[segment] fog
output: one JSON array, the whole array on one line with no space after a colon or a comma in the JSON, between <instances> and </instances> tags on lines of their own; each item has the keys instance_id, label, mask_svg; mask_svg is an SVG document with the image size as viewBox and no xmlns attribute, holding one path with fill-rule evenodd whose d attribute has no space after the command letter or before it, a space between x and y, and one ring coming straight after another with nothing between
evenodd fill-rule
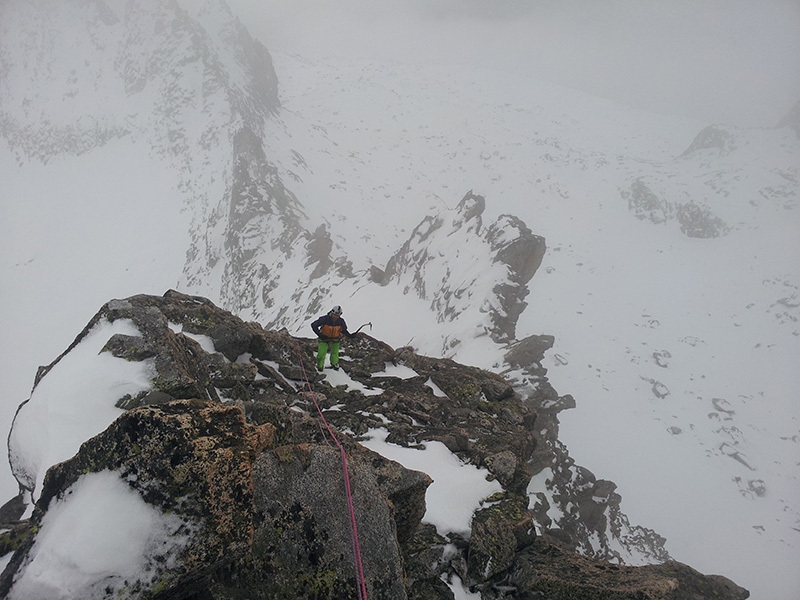
<instances>
[{"instance_id":1,"label":"fog","mask_svg":"<svg viewBox=\"0 0 800 600\"><path fill-rule=\"evenodd\" d=\"M773 126L800 98L800 3L795 0L612 0L600 3L589 0L562 1L490 0L343 0L333 3L320 0L229 0L229 5L249 30L271 50L318 58L373 58L405 62L467 64L534 76L650 111L690 117L709 123L724 123L745 126Z\"/></svg>"}]
</instances>

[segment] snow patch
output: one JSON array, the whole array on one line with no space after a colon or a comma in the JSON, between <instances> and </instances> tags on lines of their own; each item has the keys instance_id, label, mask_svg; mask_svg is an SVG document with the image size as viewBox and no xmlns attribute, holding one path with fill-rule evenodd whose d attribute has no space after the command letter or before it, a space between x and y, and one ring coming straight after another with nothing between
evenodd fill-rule
<instances>
[{"instance_id":1,"label":"snow patch","mask_svg":"<svg viewBox=\"0 0 800 600\"><path fill-rule=\"evenodd\" d=\"M158 577L159 567L175 568L181 550L189 540L189 531L180 516L166 515L147 503L114 472L103 471L84 475L66 491L63 497L54 501L42 519L36 540L29 554L29 562L20 570L21 574L8 596L9 600L103 598L119 593L137 583L149 583Z\"/></svg>"},{"instance_id":2,"label":"snow patch","mask_svg":"<svg viewBox=\"0 0 800 600\"><path fill-rule=\"evenodd\" d=\"M332 387L345 386L348 392L355 390L360 392L366 396L378 395L382 394L384 390L380 388L371 388L358 381L351 378L341 367L339 370L327 369L323 370L323 376Z\"/></svg>"},{"instance_id":3,"label":"snow patch","mask_svg":"<svg viewBox=\"0 0 800 600\"><path fill-rule=\"evenodd\" d=\"M408 379L419 376L419 374L411 368L404 365L396 365L390 362L386 362L385 370L378 375L382 376L393 377L401 379Z\"/></svg>"},{"instance_id":4,"label":"snow patch","mask_svg":"<svg viewBox=\"0 0 800 600\"><path fill-rule=\"evenodd\" d=\"M452 574L449 581L447 579L447 575L443 573L442 579L447 585L453 593L454 600L482 600L482 595L478 592L470 592L457 574Z\"/></svg>"},{"instance_id":5,"label":"snow patch","mask_svg":"<svg viewBox=\"0 0 800 600\"><path fill-rule=\"evenodd\" d=\"M429 377L425 384L428 387L432 390L435 397L447 397L446 393Z\"/></svg>"},{"instance_id":6,"label":"snow patch","mask_svg":"<svg viewBox=\"0 0 800 600\"><path fill-rule=\"evenodd\" d=\"M407 448L386 442L388 431L382 428L369 430L361 444L389 459L398 462L407 468L427 473L433 480L426 493L426 512L422 521L434 525L441 536L446 536L453 532L468 538L470 533L472 516L486 498L503 489L498 482L487 480L488 471L463 462L439 441L426 441L424 449Z\"/></svg>"},{"instance_id":7,"label":"snow patch","mask_svg":"<svg viewBox=\"0 0 800 600\"><path fill-rule=\"evenodd\" d=\"M183 324L178 324L169 322L169 326L172 331L176 333L179 333L197 342L206 353L213 354L217 352L212 338L208 336L200 334L191 333L183 329Z\"/></svg>"},{"instance_id":8,"label":"snow patch","mask_svg":"<svg viewBox=\"0 0 800 600\"><path fill-rule=\"evenodd\" d=\"M71 458L79 449L83 442L103 431L124 411L116 406L116 402L127 395L133 396L150 389L155 370L152 359L139 362L127 361L101 350L114 334L141 336L131 320L120 319L113 322L103 319L39 381L28 401L21 406L14 420L9 438L9 455L14 474L22 484L33 491L35 500L38 496L47 469L54 464Z\"/></svg>"},{"instance_id":9,"label":"snow patch","mask_svg":"<svg viewBox=\"0 0 800 600\"><path fill-rule=\"evenodd\" d=\"M554 474L550 467L544 469L532 477L527 488L527 494L529 498L529 508L532 509L541 501L540 495L543 495L549 507L546 514L551 521L551 527L557 527L560 520L565 517L554 497L552 489L548 484L552 482Z\"/></svg>"}]
</instances>

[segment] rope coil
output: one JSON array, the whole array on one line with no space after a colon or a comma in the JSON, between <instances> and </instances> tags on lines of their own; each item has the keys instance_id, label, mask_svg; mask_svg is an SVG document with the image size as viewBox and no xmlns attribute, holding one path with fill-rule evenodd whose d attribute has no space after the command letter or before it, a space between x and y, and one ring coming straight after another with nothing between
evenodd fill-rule
<instances>
[{"instance_id":1,"label":"rope coil","mask_svg":"<svg viewBox=\"0 0 800 600\"><path fill-rule=\"evenodd\" d=\"M299 343L297 343L297 352L300 365L307 387L320 419L325 429L340 451L343 469L346 497L351 527L352 544L354 559L354 565L357 591L359 600L368 600L358 533L347 458L345 450L325 418L320 407L306 371Z\"/></svg>"}]
</instances>

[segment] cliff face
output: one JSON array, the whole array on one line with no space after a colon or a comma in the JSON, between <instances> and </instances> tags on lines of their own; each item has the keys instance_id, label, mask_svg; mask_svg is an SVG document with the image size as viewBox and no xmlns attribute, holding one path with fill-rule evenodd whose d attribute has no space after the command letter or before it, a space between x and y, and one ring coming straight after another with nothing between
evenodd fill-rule
<instances>
[{"instance_id":1,"label":"cliff face","mask_svg":"<svg viewBox=\"0 0 800 600\"><path fill-rule=\"evenodd\" d=\"M675 598L746 598L749 594L726 579L704 576L671 560L659 566L626 567L580 556L568 533L550 529L537 515L537 491L531 473L542 469L539 430L550 421L537 422L537 406L558 398L551 390L525 396L501 376L446 360L420 356L408 348L395 349L362 333L345 343L339 380L306 368L314 365L315 342L246 323L202 298L169 292L162 297L138 296L106 303L63 356L39 372L33 394L17 411L8 446L16 476L36 501L31 517L20 520L27 494L8 503L0 513L8 528L0 544L15 551L0 579L0 594L9 598L326 598L355 597L357 584L352 527L345 497L342 455L346 455L365 586L370 598L451 598L458 582L480 591L483 598ZM433 482L427 474L404 467L361 445L377 430L385 430L387 443L414 449L439 442L465 465L481 468L499 489L473 512L469 531L448 531L426 518L426 491ZM79 356L91 343L102 350L86 353L86 366L103 357L103 373L134 373L127 367L144 368L150 384L125 388L127 375L117 377L110 389L94 389L94 395L105 399L87 411L84 392L70 389ZM75 523L82 506L99 513L110 497L122 518ZM108 553L125 552L124 565L107 558L105 571L81 562L90 547ZM96 431L56 447L42 433L60 430L59 440L70 440L69 424L81 420ZM512 356L534 368L525 351L537 355L550 341L530 339ZM596 481L592 494L613 497L613 483ZM149 533L142 538L126 533L132 521ZM342 445L340 453L320 417L321 413ZM63 548L83 545L64 561Z\"/></svg>"}]
</instances>

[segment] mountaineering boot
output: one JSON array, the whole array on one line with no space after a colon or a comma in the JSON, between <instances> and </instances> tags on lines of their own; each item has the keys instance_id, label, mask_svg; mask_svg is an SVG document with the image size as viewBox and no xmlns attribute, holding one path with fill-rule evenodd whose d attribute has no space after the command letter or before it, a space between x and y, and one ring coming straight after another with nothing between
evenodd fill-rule
<instances>
[{"instance_id":1,"label":"mountaineering boot","mask_svg":"<svg viewBox=\"0 0 800 600\"><path fill-rule=\"evenodd\" d=\"M337 365L332 365L331 368L337 371L339 370L339 366Z\"/></svg>"}]
</instances>

